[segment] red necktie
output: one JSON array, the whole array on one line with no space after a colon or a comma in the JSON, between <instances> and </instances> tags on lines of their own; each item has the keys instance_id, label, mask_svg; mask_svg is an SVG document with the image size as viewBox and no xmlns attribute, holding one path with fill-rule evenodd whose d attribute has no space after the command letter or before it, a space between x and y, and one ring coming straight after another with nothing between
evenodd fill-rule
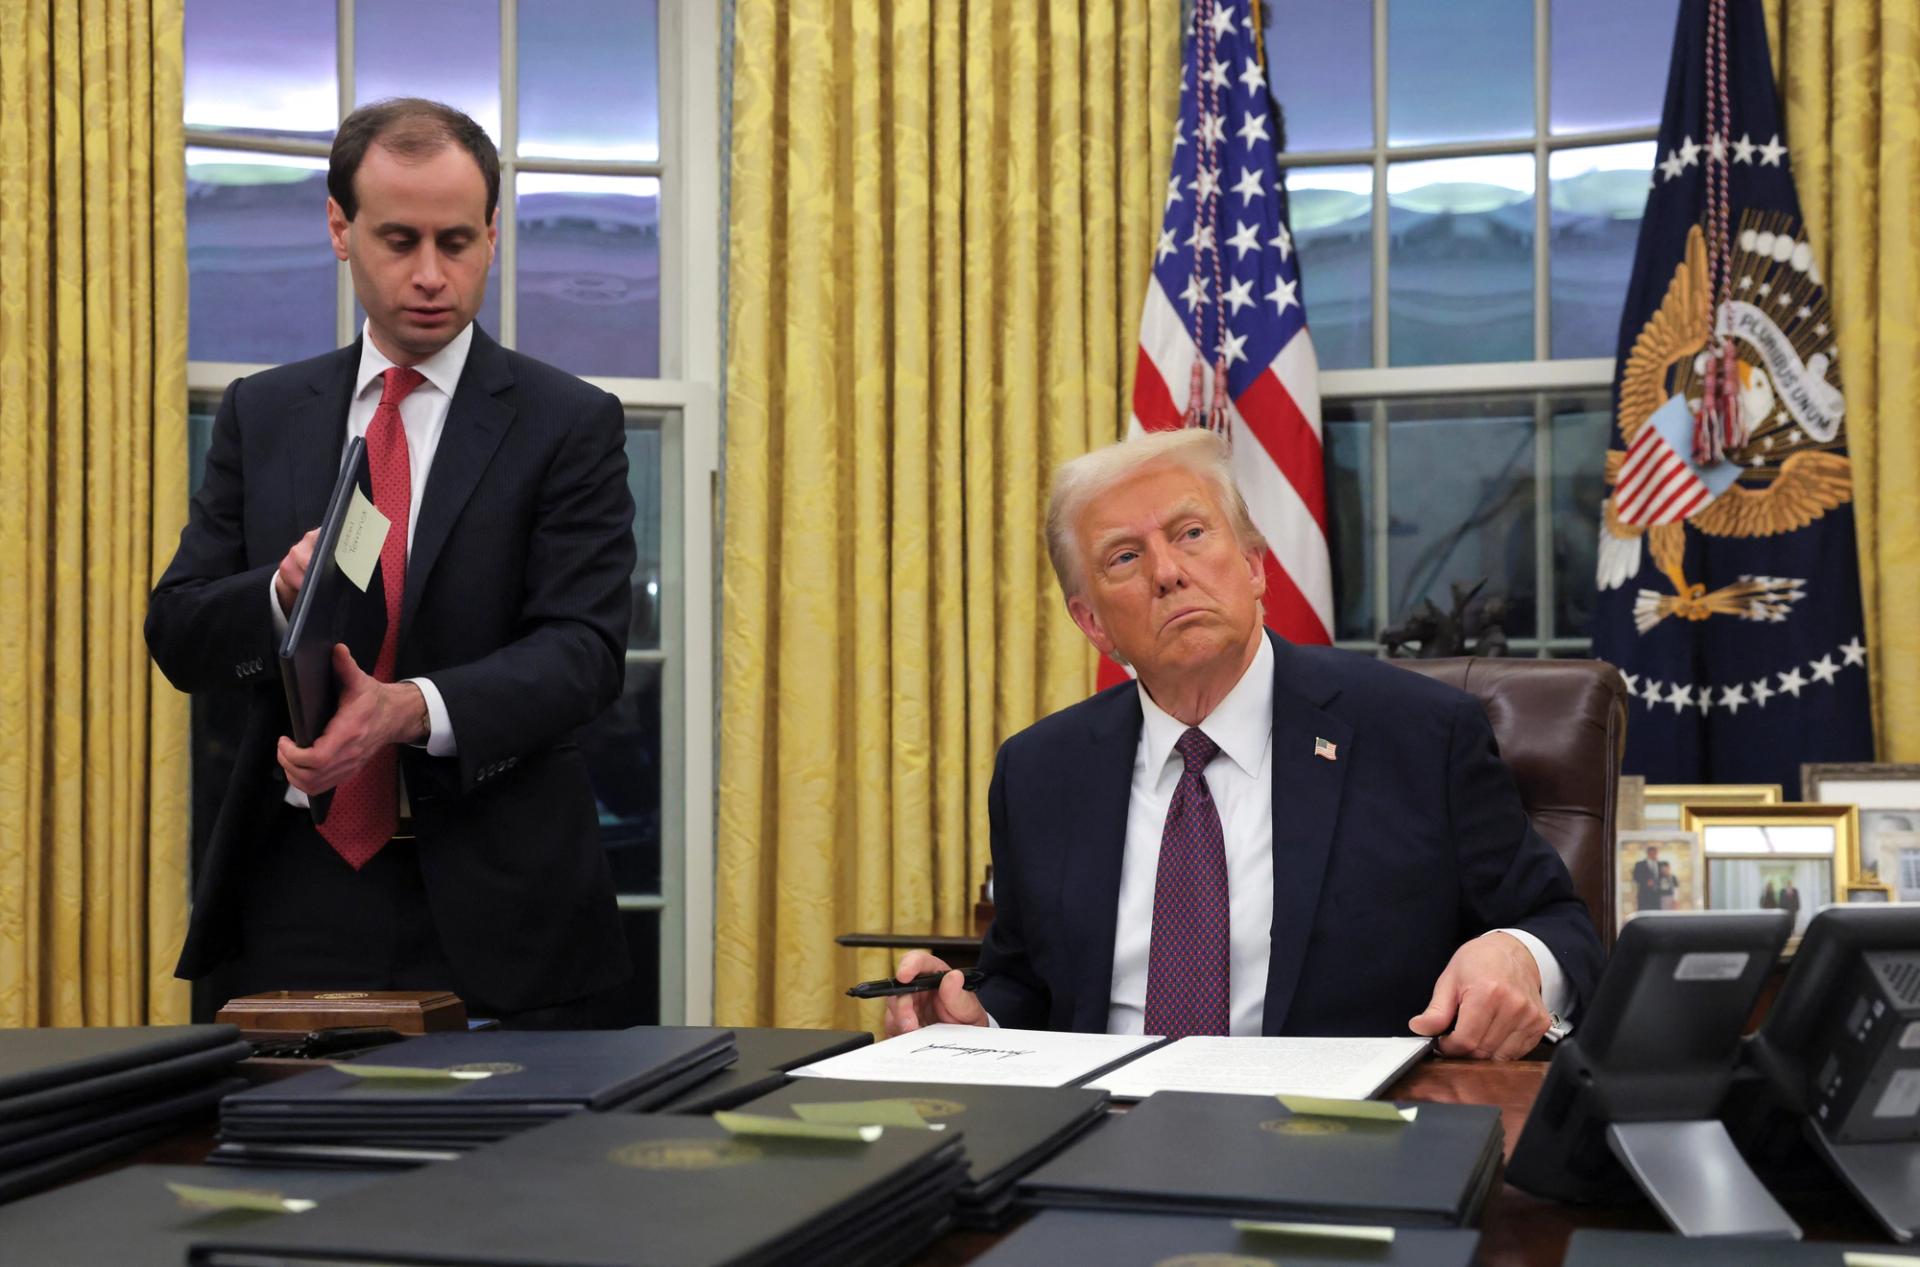
<instances>
[{"instance_id":1,"label":"red necktie","mask_svg":"<svg viewBox=\"0 0 1920 1267\"><path fill-rule=\"evenodd\" d=\"M1222 823L1202 772L1220 748L1198 728L1189 728L1175 746L1186 763L1167 811L1157 871L1144 1016L1144 1033L1172 1037L1230 1033L1230 895Z\"/></svg>"},{"instance_id":2,"label":"red necktie","mask_svg":"<svg viewBox=\"0 0 1920 1267\"><path fill-rule=\"evenodd\" d=\"M392 367L385 371L382 396L366 435L369 471L375 507L391 522L379 560L387 614L387 626L372 675L379 682L393 682L404 590L411 497L409 450L398 404L425 378L413 368ZM377 752L357 774L336 788L328 815L317 830L354 869L362 868L394 836L398 819L397 749L390 745Z\"/></svg>"}]
</instances>

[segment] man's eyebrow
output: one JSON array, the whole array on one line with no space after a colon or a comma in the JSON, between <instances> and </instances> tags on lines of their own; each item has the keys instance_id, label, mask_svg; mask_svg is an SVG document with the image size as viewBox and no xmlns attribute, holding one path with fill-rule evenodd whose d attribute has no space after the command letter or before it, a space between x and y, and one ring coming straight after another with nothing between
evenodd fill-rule
<instances>
[{"instance_id":1,"label":"man's eyebrow","mask_svg":"<svg viewBox=\"0 0 1920 1267\"><path fill-rule=\"evenodd\" d=\"M1162 518L1161 525L1163 530L1169 529L1178 522L1190 518L1208 519L1207 506L1197 499L1188 498L1170 508Z\"/></svg>"}]
</instances>

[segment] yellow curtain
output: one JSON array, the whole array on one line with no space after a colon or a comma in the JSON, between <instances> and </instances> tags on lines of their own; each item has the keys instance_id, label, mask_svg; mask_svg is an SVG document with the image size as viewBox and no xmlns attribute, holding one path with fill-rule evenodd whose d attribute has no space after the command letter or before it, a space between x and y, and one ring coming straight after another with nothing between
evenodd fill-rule
<instances>
[{"instance_id":1,"label":"yellow curtain","mask_svg":"<svg viewBox=\"0 0 1920 1267\"><path fill-rule=\"evenodd\" d=\"M186 280L181 112L182 0L0 0L0 1025L134 1024L185 1020L189 996L171 970L185 928L188 768L186 703L150 667L141 632L147 593L171 552L186 506Z\"/></svg>"},{"instance_id":2,"label":"yellow curtain","mask_svg":"<svg viewBox=\"0 0 1920 1267\"><path fill-rule=\"evenodd\" d=\"M1766 2L1769 38L1781 86L1796 184L1811 237L1826 264L1845 393L1878 754L1885 761L1920 762L1920 498L1920 287L1920 10L1910 3Z\"/></svg>"},{"instance_id":3,"label":"yellow curtain","mask_svg":"<svg viewBox=\"0 0 1920 1267\"><path fill-rule=\"evenodd\" d=\"M879 1014L840 996L849 979L890 973L888 953L841 951L833 938L852 930L965 930L988 857L985 794L995 747L1008 733L1090 692L1093 658L1059 602L1041 540L1046 479L1057 462L1123 435L1140 310L1168 163L1179 70L1179 0L738 0L735 35L715 1010L723 1024L874 1025Z\"/></svg>"}]
</instances>

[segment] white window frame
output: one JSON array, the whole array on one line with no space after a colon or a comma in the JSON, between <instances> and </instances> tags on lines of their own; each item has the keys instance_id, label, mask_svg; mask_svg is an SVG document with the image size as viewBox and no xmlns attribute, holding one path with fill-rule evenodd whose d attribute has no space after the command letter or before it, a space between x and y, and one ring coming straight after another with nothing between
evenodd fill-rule
<instances>
[{"instance_id":1,"label":"white window frame","mask_svg":"<svg viewBox=\"0 0 1920 1267\"><path fill-rule=\"evenodd\" d=\"M515 153L518 110L518 0L500 0L502 228L495 268L501 271L500 340L512 348L517 334L515 181L521 171L653 176L661 179L661 378L582 376L618 397L626 410L669 414L662 427L663 626L658 650L628 651L628 663L666 662L662 688L661 895L622 896L622 910L660 910L660 1019L663 1023L710 1024L713 1008L715 757L715 625L723 312L722 285L725 79L720 6L701 0L659 0L658 59L661 141L658 159L628 163L520 159ZM184 143L196 147L326 158L329 143L271 139L187 126ZM188 362L189 396L216 401L229 382L270 365L201 360ZM354 109L353 0L335 0L340 117ZM336 277L336 341L342 347L357 337L351 276L341 262Z\"/></svg>"}]
</instances>

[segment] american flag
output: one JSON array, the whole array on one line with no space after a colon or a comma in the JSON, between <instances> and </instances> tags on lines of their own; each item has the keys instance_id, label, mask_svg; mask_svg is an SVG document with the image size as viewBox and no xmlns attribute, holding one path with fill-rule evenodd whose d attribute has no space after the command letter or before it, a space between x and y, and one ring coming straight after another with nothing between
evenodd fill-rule
<instances>
[{"instance_id":1,"label":"american flag","mask_svg":"<svg viewBox=\"0 0 1920 1267\"><path fill-rule=\"evenodd\" d=\"M1210 424L1230 437L1235 478L1268 545L1266 622L1289 641L1325 644L1332 640L1332 583L1327 539L1318 368L1299 293L1299 274L1277 159L1278 117L1272 106L1252 0L1195 0L1162 225L1144 306L1132 406L1136 432ZM1224 366L1226 392L1218 392L1217 370ZM1103 667L1103 683L1116 679Z\"/></svg>"}]
</instances>

